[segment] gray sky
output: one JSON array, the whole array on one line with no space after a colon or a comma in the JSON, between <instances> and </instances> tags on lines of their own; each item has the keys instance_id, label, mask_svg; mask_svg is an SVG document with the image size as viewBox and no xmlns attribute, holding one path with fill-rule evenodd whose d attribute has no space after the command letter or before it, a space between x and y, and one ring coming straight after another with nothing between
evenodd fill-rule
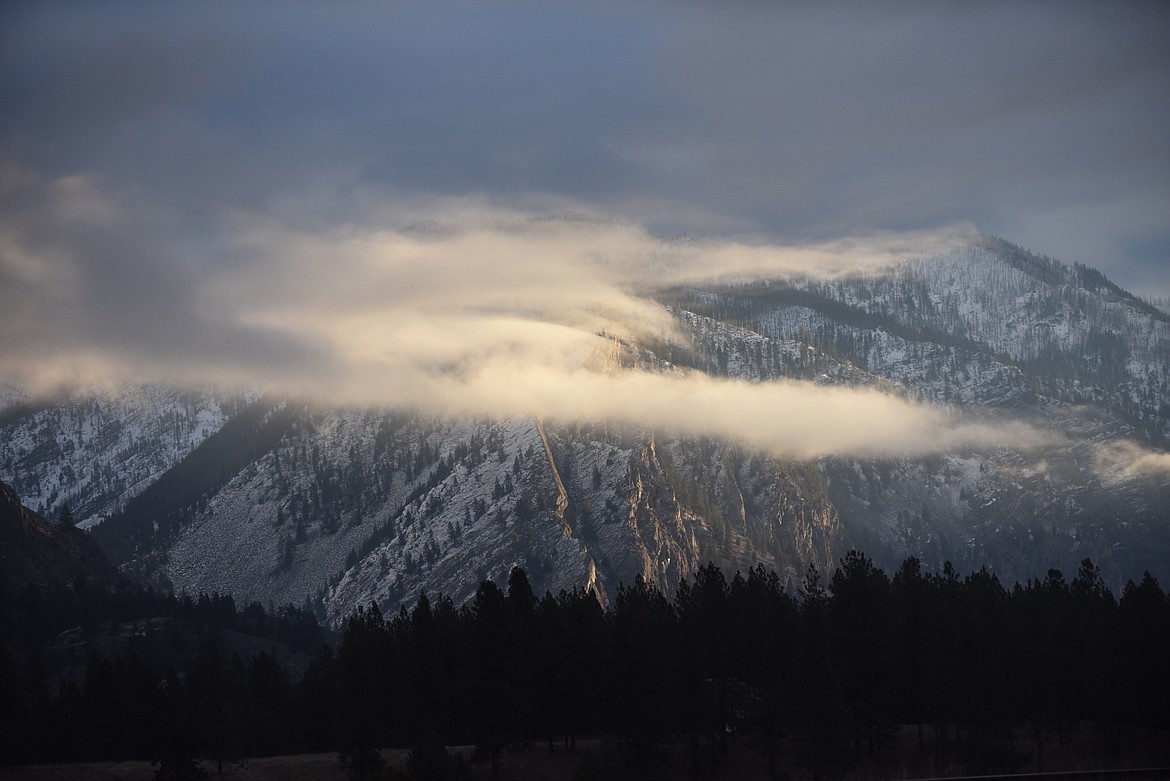
<instances>
[{"instance_id":1,"label":"gray sky","mask_svg":"<svg viewBox=\"0 0 1170 781\"><path fill-rule=\"evenodd\" d=\"M50 181L82 173L108 192L130 193L169 215L163 244L199 262L199 246L215 244L226 214L243 211L318 226L336 225L377 204L471 197L539 213L573 208L620 217L658 232L822 240L880 230L929 229L965 222L1059 259L1092 264L1141 295L1170 295L1170 9L1165 3L984 2L956 3L611 3L578 1L559 3L159 3L155 2L5 3L0 14L0 160L6 168Z\"/></svg>"}]
</instances>

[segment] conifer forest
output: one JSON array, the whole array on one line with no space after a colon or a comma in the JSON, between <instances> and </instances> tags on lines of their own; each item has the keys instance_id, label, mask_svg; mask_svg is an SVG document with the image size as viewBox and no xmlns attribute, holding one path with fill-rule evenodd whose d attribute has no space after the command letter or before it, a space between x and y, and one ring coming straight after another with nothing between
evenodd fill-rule
<instances>
[{"instance_id":1,"label":"conifer forest","mask_svg":"<svg viewBox=\"0 0 1170 781\"><path fill-rule=\"evenodd\" d=\"M830 576L810 567L798 593L786 593L777 576L761 566L729 576L709 564L681 583L672 599L641 579L622 587L608 610L584 590L536 595L524 570L515 568L504 587L485 580L470 603L458 608L448 596L419 594L413 606L386 615L375 602L352 613L339 636L329 638L306 609L235 605L230 596L163 596L131 586L117 591L71 589L3 595L5 651L0 656L0 735L3 763L150 759L159 778L198 778L249 756L334 752L347 777L462 778L476 765L487 778L506 778L514 751L582 752L577 778L661 778L681 760L694 778L718 778L728 751L753 751L771 778L835 778L863 767L873 776L900 777L881 757L910 753L930 775L1043 771L1045 754L1089 732L1106 745L1116 767L1125 766L1127 736L1166 737L1170 720L1170 600L1153 577L1129 583L1118 597L1103 585L1096 566L1087 559L1071 579L1052 569L1045 578L1007 586L989 571L928 573L910 557L891 575L852 550ZM75 623L90 640L115 632L131 638L109 657L92 653L76 673L50 669L43 642ZM410 749L407 771L386 768L380 749ZM447 746L473 746L471 766ZM236 641L243 636L263 639L251 654Z\"/></svg>"}]
</instances>

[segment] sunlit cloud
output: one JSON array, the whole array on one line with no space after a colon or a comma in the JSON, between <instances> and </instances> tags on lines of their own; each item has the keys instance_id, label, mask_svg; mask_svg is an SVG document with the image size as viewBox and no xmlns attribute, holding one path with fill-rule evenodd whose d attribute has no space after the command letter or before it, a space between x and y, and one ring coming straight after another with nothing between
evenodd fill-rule
<instances>
[{"instance_id":1,"label":"sunlit cloud","mask_svg":"<svg viewBox=\"0 0 1170 781\"><path fill-rule=\"evenodd\" d=\"M246 214L226 214L205 259L192 261L181 237L167 233L168 218L137 207L133 196L83 180L42 181L27 176L6 186L7 197L32 206L0 215L0 276L11 283L0 295L4 332L14 336L0 356L0 374L35 386L145 379L194 384L245 384L258 390L352 404L407 405L442 414L617 420L687 433L725 437L791 456L917 454L960 448L1030 447L1048 440L1027 425L963 423L936 407L918 405L876 390L829 388L793 381L759 383L710 378L694 371L599 370L596 355L610 344L685 338L653 293L678 285L777 278L794 274L830 277L859 272L874 273L954 240L954 232L884 235L799 246L753 241L665 241L632 224L587 218L546 218L478 203L435 204L425 222L407 205L387 204L380 213L410 217L398 224L347 223L309 230Z\"/></svg>"},{"instance_id":2,"label":"sunlit cloud","mask_svg":"<svg viewBox=\"0 0 1170 781\"><path fill-rule=\"evenodd\" d=\"M439 378L428 384L430 400L455 413L520 415L547 414L563 420L600 419L621 421L680 433L730 439L785 457L812 458L828 455L921 455L955 449L1011 448L1025 450L1054 444L1055 438L1026 424L963 424L939 409L921 406L875 390L821 387L808 382L786 381L754 383L692 375L624 371L614 375L551 370L547 367L493 362L465 379Z\"/></svg>"}]
</instances>

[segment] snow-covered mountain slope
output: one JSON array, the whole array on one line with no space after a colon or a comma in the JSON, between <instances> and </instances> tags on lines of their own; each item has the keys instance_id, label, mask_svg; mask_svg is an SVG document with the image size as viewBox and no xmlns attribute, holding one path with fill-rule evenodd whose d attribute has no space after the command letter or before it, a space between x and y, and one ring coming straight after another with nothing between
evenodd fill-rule
<instances>
[{"instance_id":1,"label":"snow-covered mountain slope","mask_svg":"<svg viewBox=\"0 0 1170 781\"><path fill-rule=\"evenodd\" d=\"M1170 441L1170 315L1127 293L1090 268L1066 266L992 237L983 236L951 242L934 255L912 258L877 273L827 281L804 278L782 278L744 286L676 291L672 299L678 306L742 325L765 336L794 338L832 352L875 374L907 383L917 397L962 404L1017 405L1033 403L1035 394L1067 402L1099 405L1134 423L1143 435L1164 445Z\"/></svg>"},{"instance_id":2,"label":"snow-covered mountain slope","mask_svg":"<svg viewBox=\"0 0 1170 781\"><path fill-rule=\"evenodd\" d=\"M219 393L181 391L156 385L124 385L114 390L77 392L58 399L33 401L11 388L0 405L0 470L28 506L43 516L55 519L64 505L69 504L79 525L87 528L118 509L222 427L225 421L247 402L244 397Z\"/></svg>"},{"instance_id":3,"label":"snow-covered mountain slope","mask_svg":"<svg viewBox=\"0 0 1170 781\"><path fill-rule=\"evenodd\" d=\"M744 568L760 560L801 562L786 573L794 579L808 560L828 567L836 521L824 499L804 496L797 482L778 473L769 480L769 494L756 499L781 528L752 530L761 520L745 510L737 483L753 468L716 443L672 443L665 452L649 432L624 432L592 427L554 427L535 420L445 422L373 410L343 412L305 409L276 448L244 469L190 516L177 534L156 549L143 544L127 564L131 571L189 589L229 591L278 602L310 599L335 621L373 597L394 607L425 589L467 599L484 578L503 578L514 565L524 566L539 589L586 588L606 601L617 585L641 575L670 588L711 556ZM715 484L707 487L692 474L711 467ZM772 554L769 547L790 551L789 558Z\"/></svg>"},{"instance_id":4,"label":"snow-covered mountain slope","mask_svg":"<svg viewBox=\"0 0 1170 781\"><path fill-rule=\"evenodd\" d=\"M860 547L886 567L914 554L934 568L950 559L960 570L987 564L1010 582L1093 557L1115 588L1146 570L1170 582L1170 474L1102 465L1119 442L1163 453L1170 438L1170 316L1124 293L1091 269L1071 268L988 237L977 237L871 275L826 281L789 277L732 286L683 288L663 295L684 337L672 343L614 344L611 369L708 373L764 383L787 376L826 385L872 387L982 419L1024 419L1065 438L1036 451L951 452L929 458L782 460L743 445L601 422L432 419L402 410L314 408L281 400L249 399L242 405L155 388L127 389L114 398L78 397L35 408L9 404L2 415L1 476L51 513L67 500L86 518L113 515L93 531L130 573L179 588L230 591L243 599L308 602L334 622L373 598L392 611L424 589L466 599L483 578L503 579L514 564L526 567L538 591L578 587L610 599L618 584L642 575L668 590L708 559L733 570L764 562L795 585L810 562L829 570L849 547Z\"/></svg>"}]
</instances>

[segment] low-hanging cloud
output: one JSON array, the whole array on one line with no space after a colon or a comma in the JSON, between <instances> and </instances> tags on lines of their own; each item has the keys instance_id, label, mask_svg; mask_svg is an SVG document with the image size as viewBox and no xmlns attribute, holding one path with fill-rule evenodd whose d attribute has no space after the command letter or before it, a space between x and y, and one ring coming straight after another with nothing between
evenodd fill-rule
<instances>
[{"instance_id":1,"label":"low-hanging cloud","mask_svg":"<svg viewBox=\"0 0 1170 781\"><path fill-rule=\"evenodd\" d=\"M261 390L343 403L408 405L443 414L621 420L679 432L726 437L792 456L919 454L955 448L1027 447L1046 443L1047 437L1023 424L963 424L944 411L873 390L822 387L794 380L754 384L685 372L602 371L596 358L611 340L681 339L672 316L649 294L677 285L810 274L829 276L879 270L952 239L950 233L886 235L805 246L779 246L762 242L665 242L638 227L611 220L545 218L464 202L434 205L430 221L420 222L406 205L387 204L382 215L408 214L410 221L363 222L306 229L247 214L224 214L215 235L193 246L176 217L86 177L47 181L10 168L0 189L0 323L6 336L0 374L44 387L66 380L82 383L144 378L187 383L244 383Z\"/></svg>"},{"instance_id":2,"label":"low-hanging cloud","mask_svg":"<svg viewBox=\"0 0 1170 781\"><path fill-rule=\"evenodd\" d=\"M1093 454L1095 472L1108 485L1117 485L1130 480L1146 478L1170 481L1170 453L1159 452L1148 449L1131 440L1118 439L1096 445Z\"/></svg>"}]
</instances>

